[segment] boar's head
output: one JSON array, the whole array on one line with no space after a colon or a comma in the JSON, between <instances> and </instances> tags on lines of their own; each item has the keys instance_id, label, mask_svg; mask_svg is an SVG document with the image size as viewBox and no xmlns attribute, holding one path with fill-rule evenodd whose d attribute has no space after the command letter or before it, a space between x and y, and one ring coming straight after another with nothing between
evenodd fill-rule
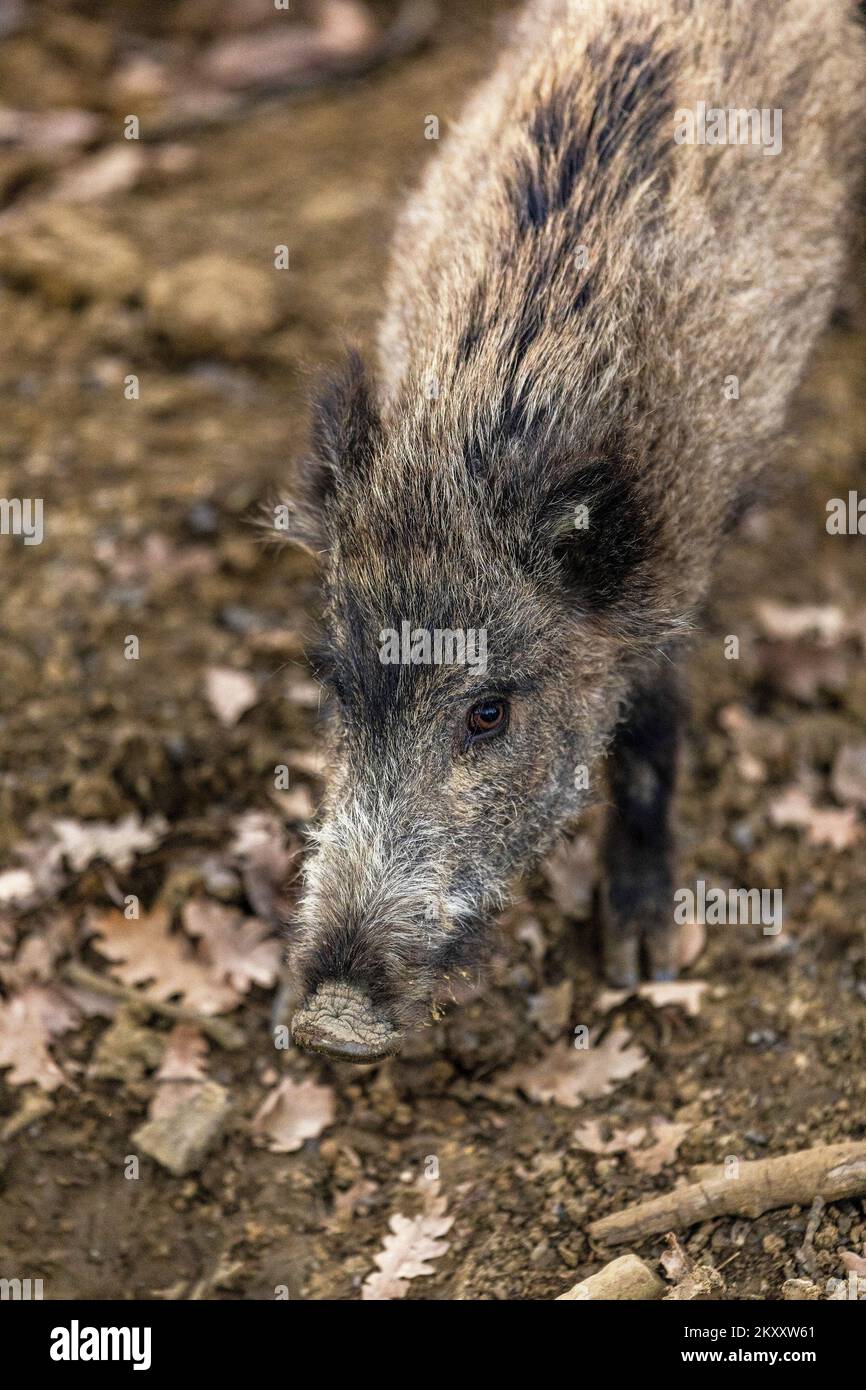
<instances>
[{"instance_id":1,"label":"boar's head","mask_svg":"<svg viewBox=\"0 0 866 1390\"><path fill-rule=\"evenodd\" d=\"M355 357L320 400L296 508L297 537L320 557L324 573L324 642L318 669L329 690L330 780L308 862L289 955L302 1004L292 1024L298 1044L334 1057L365 1062L398 1050L403 1033L429 1016L432 1002L452 978L476 967L484 955L492 916L504 903L508 889L582 807L599 776L598 762L616 722L632 655L657 639L655 540L633 462L609 443L577 448L557 435L556 424L512 408L505 417L482 400L440 413L437 401L392 410L383 421Z\"/></svg>"}]
</instances>

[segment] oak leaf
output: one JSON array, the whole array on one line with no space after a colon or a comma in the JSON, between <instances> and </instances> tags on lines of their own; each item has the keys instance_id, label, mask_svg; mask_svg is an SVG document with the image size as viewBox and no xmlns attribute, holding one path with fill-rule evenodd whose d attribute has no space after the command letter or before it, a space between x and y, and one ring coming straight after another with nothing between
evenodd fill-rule
<instances>
[{"instance_id":1,"label":"oak leaf","mask_svg":"<svg viewBox=\"0 0 866 1390\"><path fill-rule=\"evenodd\" d=\"M367 1276L362 1287L362 1299L366 1301L383 1301L404 1298L412 1279L429 1275L435 1272L430 1262L441 1257L449 1249L449 1243L441 1238L452 1228L454 1218L445 1215L446 1199L441 1197L430 1203L425 1212L413 1218L408 1218L398 1213L392 1216L389 1223L391 1233L384 1238L383 1248L375 1257L376 1271Z\"/></svg>"}]
</instances>

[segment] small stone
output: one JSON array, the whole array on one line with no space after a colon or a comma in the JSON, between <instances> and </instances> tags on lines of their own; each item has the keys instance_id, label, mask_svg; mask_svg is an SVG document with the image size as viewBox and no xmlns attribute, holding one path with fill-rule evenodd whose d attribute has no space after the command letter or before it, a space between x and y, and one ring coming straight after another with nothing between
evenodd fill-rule
<instances>
[{"instance_id":1,"label":"small stone","mask_svg":"<svg viewBox=\"0 0 866 1390\"><path fill-rule=\"evenodd\" d=\"M530 1263L539 1267L551 1267L555 1262L552 1249L548 1241L542 1239L531 1251L529 1257Z\"/></svg>"},{"instance_id":2,"label":"small stone","mask_svg":"<svg viewBox=\"0 0 866 1390\"><path fill-rule=\"evenodd\" d=\"M209 1151L215 1146L222 1135L229 1107L228 1091L216 1082L205 1082L189 1101L161 1118L145 1122L134 1133L131 1140L175 1176L183 1176L198 1169Z\"/></svg>"},{"instance_id":3,"label":"small stone","mask_svg":"<svg viewBox=\"0 0 866 1390\"><path fill-rule=\"evenodd\" d=\"M815 1301L821 1299L821 1289L808 1279L794 1278L785 1281L782 1286L782 1296L784 1300L793 1301Z\"/></svg>"},{"instance_id":4,"label":"small stone","mask_svg":"<svg viewBox=\"0 0 866 1390\"><path fill-rule=\"evenodd\" d=\"M745 852L751 851L755 845L755 833L754 828L749 820L741 820L734 823L731 827L729 833L732 842L741 850Z\"/></svg>"},{"instance_id":5,"label":"small stone","mask_svg":"<svg viewBox=\"0 0 866 1390\"><path fill-rule=\"evenodd\" d=\"M14 282L35 286L49 301L65 307L80 301L125 299L139 288L142 277L141 261L135 247L124 237L107 229L100 218L77 208L52 205L50 209L44 209L0 238L0 272Z\"/></svg>"},{"instance_id":6,"label":"small stone","mask_svg":"<svg viewBox=\"0 0 866 1390\"><path fill-rule=\"evenodd\" d=\"M260 337L273 329L278 321L279 313L271 277L262 268L219 254L209 253L182 262L153 276L146 290L146 304L152 329L162 334L183 354L204 355L212 353L230 358L242 358Z\"/></svg>"},{"instance_id":7,"label":"small stone","mask_svg":"<svg viewBox=\"0 0 866 1390\"><path fill-rule=\"evenodd\" d=\"M866 806L866 742L856 745L847 745L840 749L833 766L831 784L835 796L841 803Z\"/></svg>"},{"instance_id":8,"label":"small stone","mask_svg":"<svg viewBox=\"0 0 866 1390\"><path fill-rule=\"evenodd\" d=\"M242 605L230 604L224 606L220 611L219 618L221 623L231 631L239 635L244 636L255 630L261 631L267 628L267 620L259 613Z\"/></svg>"},{"instance_id":9,"label":"small stone","mask_svg":"<svg viewBox=\"0 0 866 1390\"><path fill-rule=\"evenodd\" d=\"M205 536L215 535L219 526L219 519L216 510L212 504L205 500L199 500L190 507L185 518L187 527L194 535Z\"/></svg>"}]
</instances>

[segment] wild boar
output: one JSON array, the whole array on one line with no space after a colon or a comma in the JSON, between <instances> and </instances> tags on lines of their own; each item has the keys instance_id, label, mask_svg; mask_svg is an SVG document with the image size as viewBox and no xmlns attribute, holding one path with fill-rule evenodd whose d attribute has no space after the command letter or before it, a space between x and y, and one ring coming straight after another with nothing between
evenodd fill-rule
<instances>
[{"instance_id":1,"label":"wild boar","mask_svg":"<svg viewBox=\"0 0 866 1390\"><path fill-rule=\"evenodd\" d=\"M365 1062L398 1050L405 1031L427 1018L442 981L479 964L510 886L554 843L592 796L609 798L602 898L602 952L607 977L619 986L675 974L671 810L681 718L678 653L699 615L720 548L779 444L790 399L836 296L856 206L866 60L853 6L840 0L535 0L521 15L502 56L436 154L398 221L373 383L355 354L318 399L296 504L296 538L322 559L332 769L289 953L300 999L292 1034L302 1047Z\"/></svg>"}]
</instances>

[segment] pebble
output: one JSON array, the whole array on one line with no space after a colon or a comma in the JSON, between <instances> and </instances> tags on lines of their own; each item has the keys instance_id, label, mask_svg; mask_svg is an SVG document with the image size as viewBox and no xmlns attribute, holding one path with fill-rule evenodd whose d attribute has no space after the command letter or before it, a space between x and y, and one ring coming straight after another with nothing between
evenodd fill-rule
<instances>
[{"instance_id":1,"label":"pebble","mask_svg":"<svg viewBox=\"0 0 866 1390\"><path fill-rule=\"evenodd\" d=\"M198 1169L206 1156L217 1144L222 1135L230 1105L228 1091L216 1082L205 1082L190 1100L161 1118L147 1121L133 1133L132 1142L175 1176L183 1176Z\"/></svg>"},{"instance_id":2,"label":"pebble","mask_svg":"<svg viewBox=\"0 0 866 1390\"><path fill-rule=\"evenodd\" d=\"M187 512L185 518L186 525L192 534L200 536L212 536L217 532L219 525L219 518L216 510L212 504L207 501L201 500L194 503Z\"/></svg>"},{"instance_id":3,"label":"pebble","mask_svg":"<svg viewBox=\"0 0 866 1390\"><path fill-rule=\"evenodd\" d=\"M229 358L243 358L259 339L275 327L280 316L271 276L262 268L221 254L207 253L155 273L146 288L146 304L151 329L164 335L175 348L186 354L203 355L211 353Z\"/></svg>"},{"instance_id":4,"label":"pebble","mask_svg":"<svg viewBox=\"0 0 866 1390\"><path fill-rule=\"evenodd\" d=\"M255 630L260 631L267 630L271 625L264 615L241 605L231 604L223 606L219 615L220 622L232 632L244 636Z\"/></svg>"},{"instance_id":5,"label":"pebble","mask_svg":"<svg viewBox=\"0 0 866 1390\"><path fill-rule=\"evenodd\" d=\"M100 218L76 208L53 205L48 209L43 209L24 224L0 237L0 271L14 281L32 284L51 302L66 307L82 300L123 300L140 288L143 277L142 263L136 249L129 240L106 227Z\"/></svg>"}]
</instances>

